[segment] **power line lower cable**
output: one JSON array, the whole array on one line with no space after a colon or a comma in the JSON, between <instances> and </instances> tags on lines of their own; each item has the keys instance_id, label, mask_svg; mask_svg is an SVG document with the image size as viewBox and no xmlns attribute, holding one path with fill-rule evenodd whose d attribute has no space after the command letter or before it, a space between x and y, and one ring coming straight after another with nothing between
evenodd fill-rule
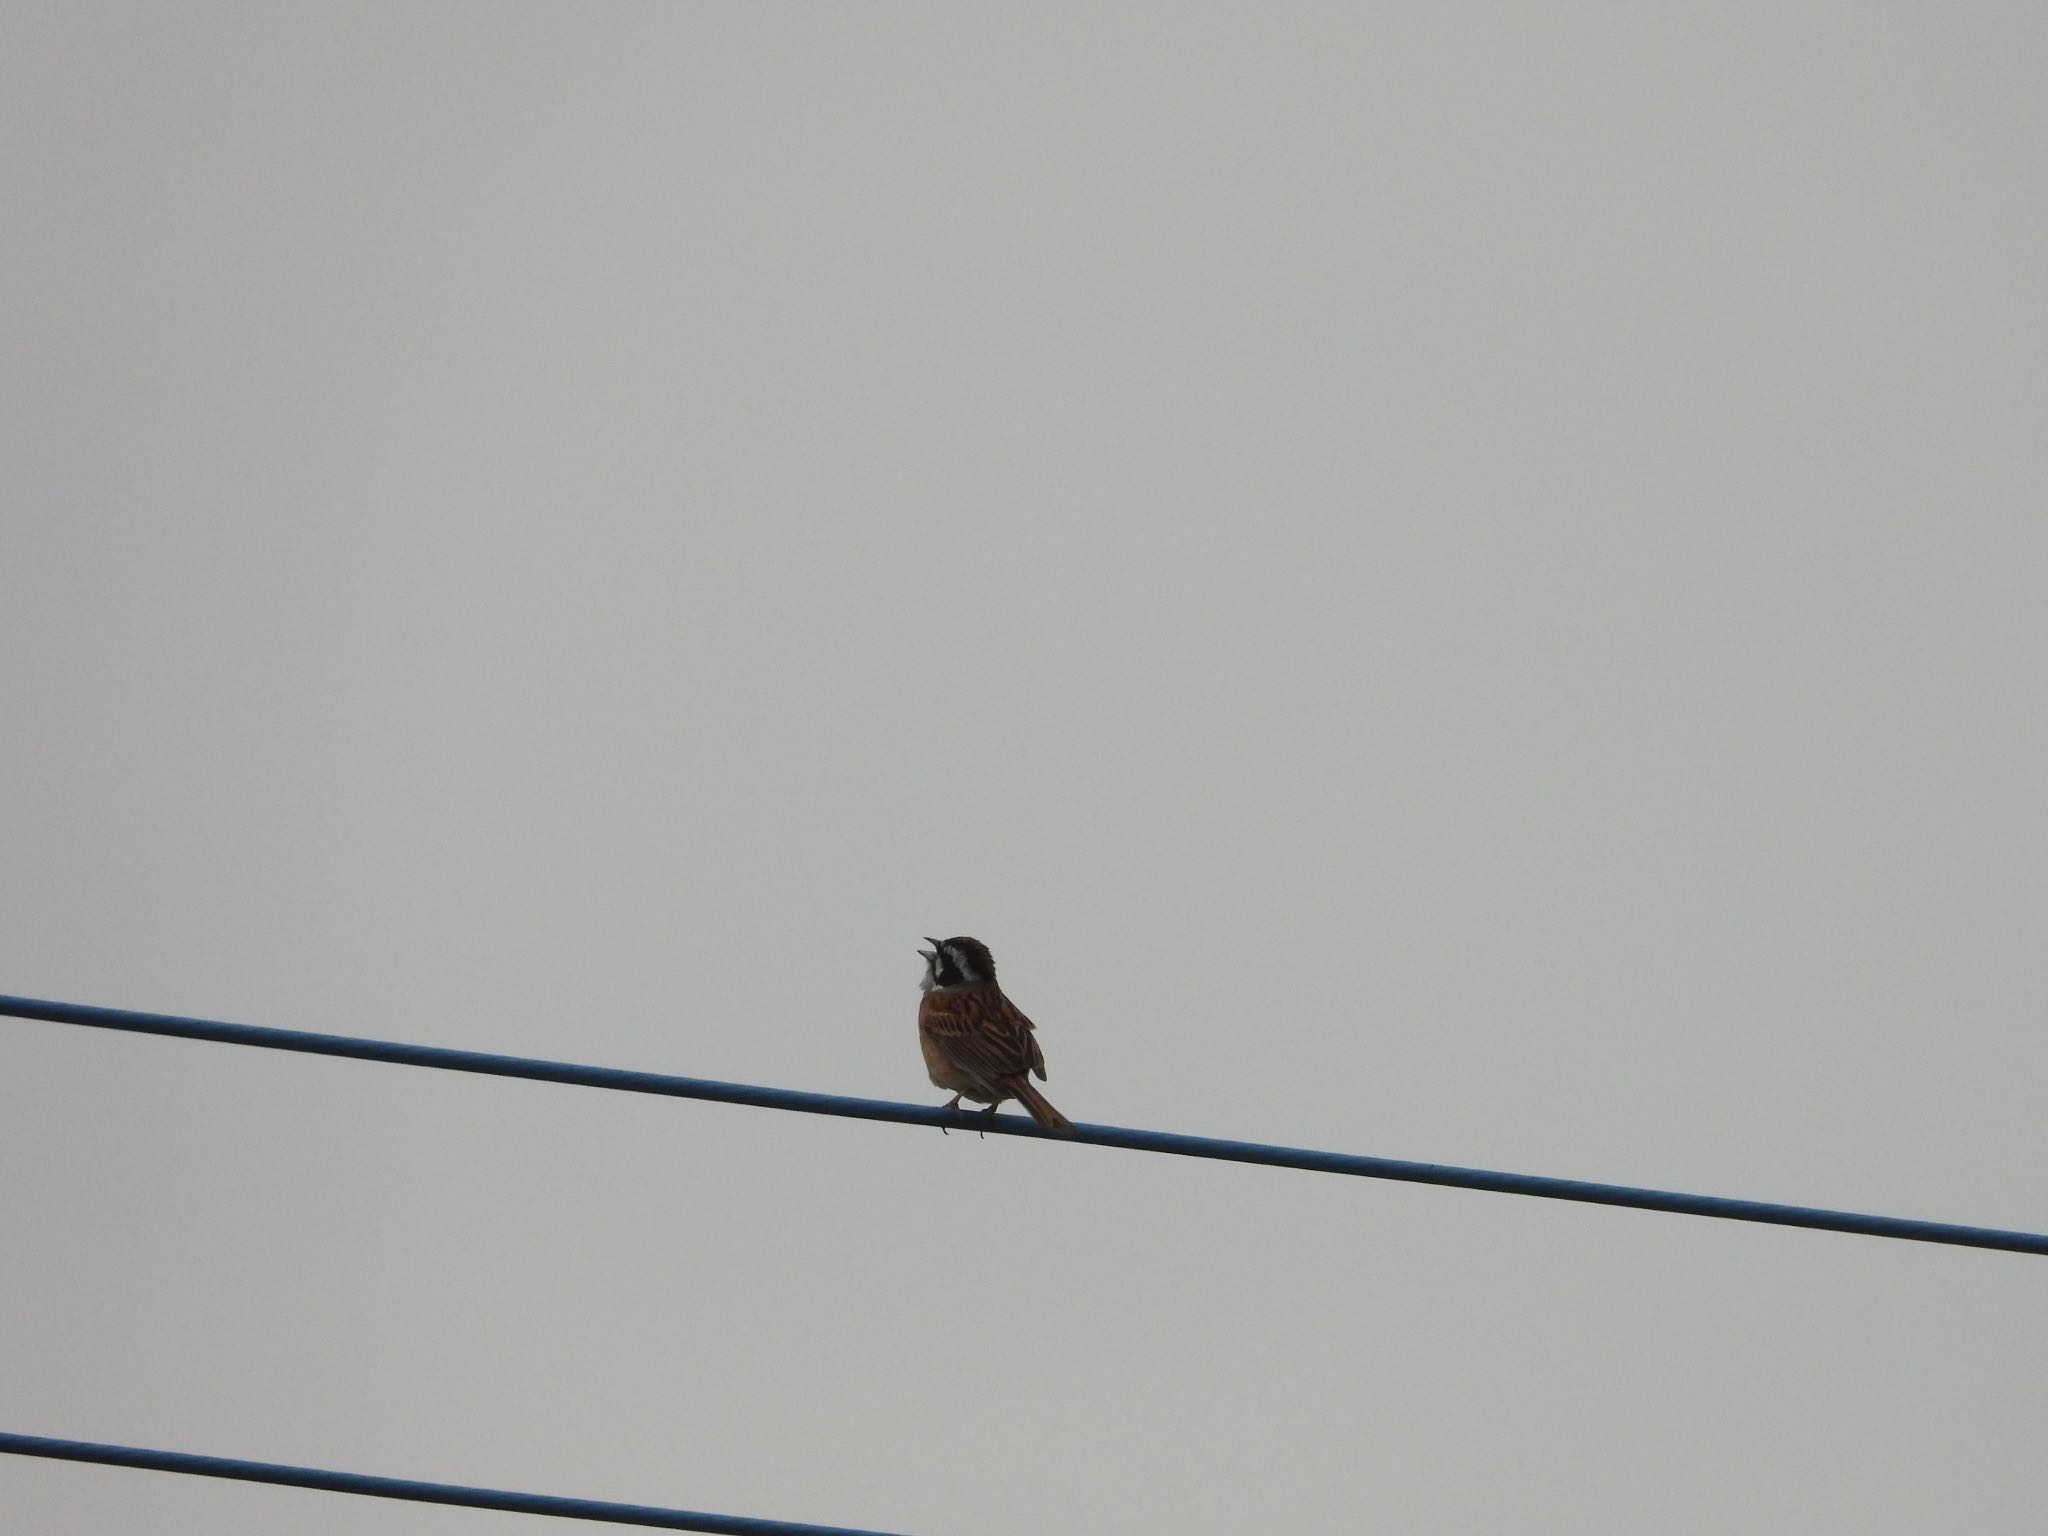
<instances>
[{"instance_id":1,"label":"power line lower cable","mask_svg":"<svg viewBox=\"0 0 2048 1536\"><path fill-rule=\"evenodd\" d=\"M171 1472L356 1495L682 1531L719 1533L723 1536L891 1536L876 1531L548 1495L533 1494L141 1448L0 1432L0 1452L77 1462Z\"/></svg>"}]
</instances>

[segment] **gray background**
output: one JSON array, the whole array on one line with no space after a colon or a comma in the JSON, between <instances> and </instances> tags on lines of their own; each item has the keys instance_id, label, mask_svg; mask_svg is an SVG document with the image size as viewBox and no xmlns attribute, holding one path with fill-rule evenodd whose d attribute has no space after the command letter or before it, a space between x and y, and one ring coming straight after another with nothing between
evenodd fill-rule
<instances>
[{"instance_id":1,"label":"gray background","mask_svg":"<svg viewBox=\"0 0 2048 1536\"><path fill-rule=\"evenodd\" d=\"M2048 1229L2048 724L2046 14L2037 6L804 6L484 3L14 6L0 63L5 172L0 991L931 1102L912 1036L920 935L987 937L1049 1051L1052 1098L1073 1117L1991 1224ZM0 1425L21 1431L908 1531L2021 1531L2048 1499L2048 1268L2030 1259L450 1076L0 1021ZM10 1533L513 1532L531 1521L0 1458L0 1512Z\"/></svg>"}]
</instances>

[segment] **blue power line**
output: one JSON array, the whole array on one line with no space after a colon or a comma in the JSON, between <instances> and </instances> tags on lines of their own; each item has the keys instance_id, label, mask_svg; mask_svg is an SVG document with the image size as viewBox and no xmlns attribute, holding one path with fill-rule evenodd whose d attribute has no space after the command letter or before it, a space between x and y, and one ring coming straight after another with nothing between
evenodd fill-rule
<instances>
[{"instance_id":1,"label":"blue power line","mask_svg":"<svg viewBox=\"0 0 2048 1536\"><path fill-rule=\"evenodd\" d=\"M162 1471L392 1499L730 1536L886 1536L890 1533L567 1497L524 1493L157 1450L0 1432L0 1452L79 1462Z\"/></svg>"},{"instance_id":2,"label":"blue power line","mask_svg":"<svg viewBox=\"0 0 2048 1536\"><path fill-rule=\"evenodd\" d=\"M1375 1157L1084 1123L1071 1135L1050 1140L1675 1213L2048 1256L2048 1235ZM794 1111L935 1127L984 1126L985 1116L961 1117L935 1107L444 1048L194 1019L0 995L0 1014L107 1029ZM1027 1117L1011 1115L985 1122L998 1135L1043 1136Z\"/></svg>"}]
</instances>

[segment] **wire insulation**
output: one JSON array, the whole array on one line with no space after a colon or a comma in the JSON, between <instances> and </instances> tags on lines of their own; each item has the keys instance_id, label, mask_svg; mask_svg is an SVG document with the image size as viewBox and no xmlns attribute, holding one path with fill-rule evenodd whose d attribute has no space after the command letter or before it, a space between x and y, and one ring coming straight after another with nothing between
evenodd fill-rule
<instances>
[{"instance_id":1,"label":"wire insulation","mask_svg":"<svg viewBox=\"0 0 2048 1536\"><path fill-rule=\"evenodd\" d=\"M1096 1124L1080 1124L1071 1136L1046 1137L1026 1116L961 1115L928 1106L353 1037L245 1025L0 995L0 1014L74 1025L531 1080L940 1128L985 1128L997 1134L1672 1213L2048 1256L2048 1235L1386 1158Z\"/></svg>"},{"instance_id":2,"label":"wire insulation","mask_svg":"<svg viewBox=\"0 0 2048 1536\"><path fill-rule=\"evenodd\" d=\"M891 1536L887 1533L842 1527L713 1514L662 1507L524 1493L218 1457L0 1432L0 1452L77 1462L171 1472L356 1495L682 1531L717 1533L721 1536Z\"/></svg>"}]
</instances>

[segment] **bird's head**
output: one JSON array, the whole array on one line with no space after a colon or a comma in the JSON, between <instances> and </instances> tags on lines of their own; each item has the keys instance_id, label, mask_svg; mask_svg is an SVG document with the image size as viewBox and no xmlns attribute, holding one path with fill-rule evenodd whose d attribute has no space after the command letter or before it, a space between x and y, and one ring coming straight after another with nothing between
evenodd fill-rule
<instances>
[{"instance_id":1,"label":"bird's head","mask_svg":"<svg viewBox=\"0 0 2048 1536\"><path fill-rule=\"evenodd\" d=\"M926 972L922 989L928 991L993 982L996 978L993 957L987 946L977 939L962 936L943 940L926 939L935 948L918 952L926 960Z\"/></svg>"}]
</instances>

